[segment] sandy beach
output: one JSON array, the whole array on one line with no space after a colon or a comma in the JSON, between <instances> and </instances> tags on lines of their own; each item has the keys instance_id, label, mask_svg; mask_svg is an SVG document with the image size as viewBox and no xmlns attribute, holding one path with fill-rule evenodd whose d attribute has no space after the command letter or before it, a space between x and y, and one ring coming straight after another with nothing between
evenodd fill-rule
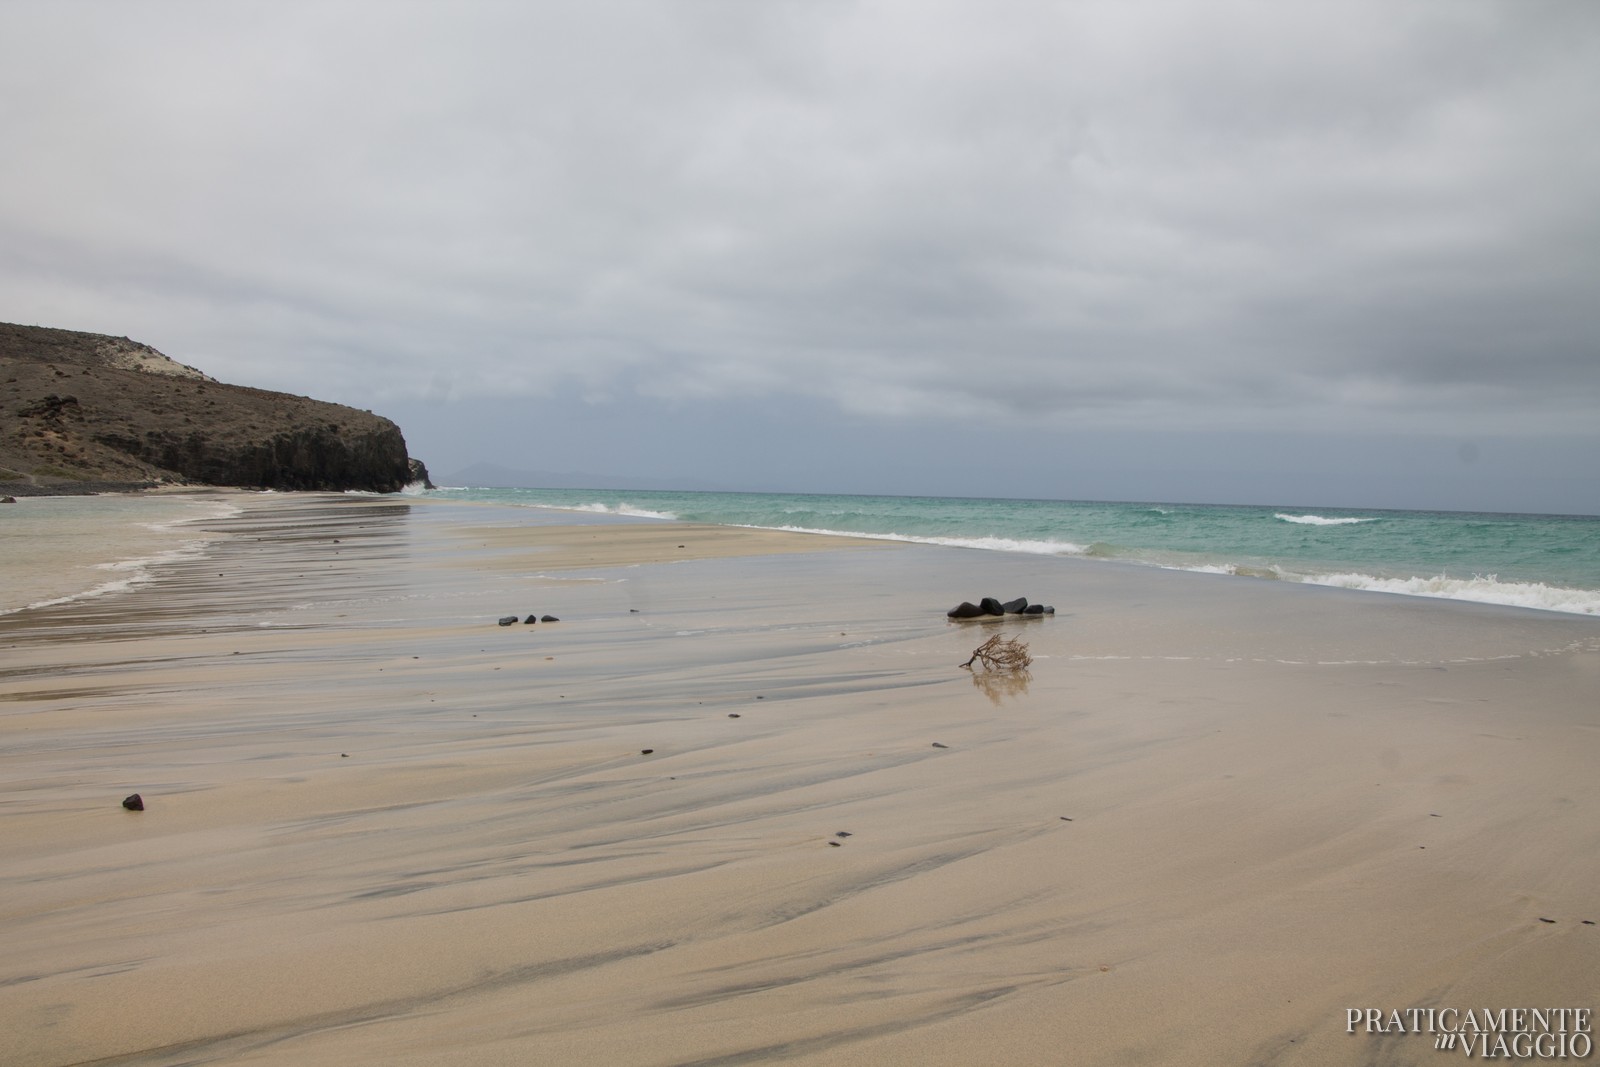
<instances>
[{"instance_id":1,"label":"sandy beach","mask_svg":"<svg viewBox=\"0 0 1600 1067\"><path fill-rule=\"evenodd\" d=\"M0 1064L710 1065L1411 1064L1460 1060L1430 1033L1350 1031L1348 1011L1600 1007L1600 619L1088 561L417 500L287 494L239 501L240 513L204 520L204 551L159 565L152 581L124 592L0 616L0 938ZM1026 640L1035 661L1026 677L989 677L957 667L993 632ZM1053 618L952 623L948 608L989 595L1054 604ZM510 614L560 621L497 626Z\"/></svg>"}]
</instances>

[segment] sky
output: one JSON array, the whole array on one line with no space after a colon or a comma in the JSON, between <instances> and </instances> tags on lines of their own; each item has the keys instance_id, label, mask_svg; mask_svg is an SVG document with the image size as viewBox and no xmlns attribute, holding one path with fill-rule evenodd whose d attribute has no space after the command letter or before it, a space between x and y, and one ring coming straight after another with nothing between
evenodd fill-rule
<instances>
[{"instance_id":1,"label":"sky","mask_svg":"<svg viewBox=\"0 0 1600 1067\"><path fill-rule=\"evenodd\" d=\"M772 0L270 1L7 0L0 8L0 320L129 336L222 380L333 400L389 415L438 477L483 463L518 470L728 489L1600 513L1600 5L1589 0L1113 0Z\"/></svg>"}]
</instances>

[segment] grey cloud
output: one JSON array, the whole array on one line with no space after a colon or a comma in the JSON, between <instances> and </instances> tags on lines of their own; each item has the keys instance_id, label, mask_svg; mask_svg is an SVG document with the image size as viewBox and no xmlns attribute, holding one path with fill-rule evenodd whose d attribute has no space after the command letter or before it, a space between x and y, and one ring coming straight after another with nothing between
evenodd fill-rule
<instances>
[{"instance_id":1,"label":"grey cloud","mask_svg":"<svg viewBox=\"0 0 1600 1067\"><path fill-rule=\"evenodd\" d=\"M14 149L0 168L0 271L13 319L134 334L222 376L374 403L448 394L454 406L487 396L748 403L795 397L833 411L915 421L973 412L1063 426L1273 427L1455 433L1490 422L1503 433L1590 432L1600 400L1600 313L1590 292L1600 264L1600 9L1589 3L1203 4L747 3L681 0L666 3L8 4L0 20L0 132Z\"/></svg>"}]
</instances>

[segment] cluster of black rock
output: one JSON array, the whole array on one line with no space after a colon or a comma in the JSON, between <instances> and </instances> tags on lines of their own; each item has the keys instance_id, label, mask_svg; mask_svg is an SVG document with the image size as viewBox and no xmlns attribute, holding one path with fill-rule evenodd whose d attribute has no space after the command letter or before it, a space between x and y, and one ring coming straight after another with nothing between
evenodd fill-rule
<instances>
[{"instance_id":1,"label":"cluster of black rock","mask_svg":"<svg viewBox=\"0 0 1600 1067\"><path fill-rule=\"evenodd\" d=\"M534 614L529 614L522 621L526 624L533 624L539 622L551 623L560 621L557 617L549 614L541 616ZM504 627L516 624L519 618L516 614L498 618L498 625Z\"/></svg>"},{"instance_id":2,"label":"cluster of black rock","mask_svg":"<svg viewBox=\"0 0 1600 1067\"><path fill-rule=\"evenodd\" d=\"M1021 615L1030 616L1053 615L1055 610L1052 606L1029 603L1025 597L1002 603L993 597L984 597L977 605L965 601L947 613L948 618L961 619L976 618L990 616Z\"/></svg>"}]
</instances>

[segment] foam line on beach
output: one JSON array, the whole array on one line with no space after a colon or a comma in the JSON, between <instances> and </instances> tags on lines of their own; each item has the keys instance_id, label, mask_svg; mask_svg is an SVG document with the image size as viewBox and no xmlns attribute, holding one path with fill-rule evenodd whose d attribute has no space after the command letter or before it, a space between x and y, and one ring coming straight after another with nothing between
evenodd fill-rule
<instances>
[{"instance_id":1,"label":"foam line on beach","mask_svg":"<svg viewBox=\"0 0 1600 1067\"><path fill-rule=\"evenodd\" d=\"M1457 600L1586 615L1600 615L1600 591L1569 589L1533 582L1502 582L1494 574L1463 579L1441 575L1430 577L1382 578L1364 574L1340 573L1336 574L1298 576L1297 580L1306 583L1347 589L1421 597Z\"/></svg>"},{"instance_id":2,"label":"foam line on beach","mask_svg":"<svg viewBox=\"0 0 1600 1067\"><path fill-rule=\"evenodd\" d=\"M112 559L80 566L82 573L114 573L116 577L59 595L39 597L26 603L0 607L0 615L60 606L100 598L127 591L150 581L156 568L198 557L213 539L212 535L186 537L175 543L170 543L171 538L181 536L197 523L237 516L242 510L238 505L225 500L186 500L178 504L182 512L163 519L134 522L128 525L147 531L168 542L166 546L148 554ZM53 537L87 539L81 523L62 516L58 534L52 533L51 519L46 518L39 529L29 531L28 536L35 539ZM103 521L106 527L95 548L87 548L87 552L116 553L126 542L119 534L117 519L108 515ZM170 502L157 496L140 498L135 505L172 506Z\"/></svg>"},{"instance_id":3,"label":"foam line on beach","mask_svg":"<svg viewBox=\"0 0 1600 1067\"><path fill-rule=\"evenodd\" d=\"M992 551L1102 559L1157 568L1258 579L1275 579L1355 590L1464 601L1588 615L1600 615L1600 591L1562 588L1541 583L1503 582L1493 575L1459 579L1442 575L1431 577L1387 578L1347 572L1330 574L1296 573L1279 567L1222 562L1174 562L1125 553L1097 543L1087 546L1061 541L1032 541L990 537L980 538L913 536L894 533L880 534L786 526L747 528L931 545ZM1331 524L1368 520L1326 520Z\"/></svg>"}]
</instances>

